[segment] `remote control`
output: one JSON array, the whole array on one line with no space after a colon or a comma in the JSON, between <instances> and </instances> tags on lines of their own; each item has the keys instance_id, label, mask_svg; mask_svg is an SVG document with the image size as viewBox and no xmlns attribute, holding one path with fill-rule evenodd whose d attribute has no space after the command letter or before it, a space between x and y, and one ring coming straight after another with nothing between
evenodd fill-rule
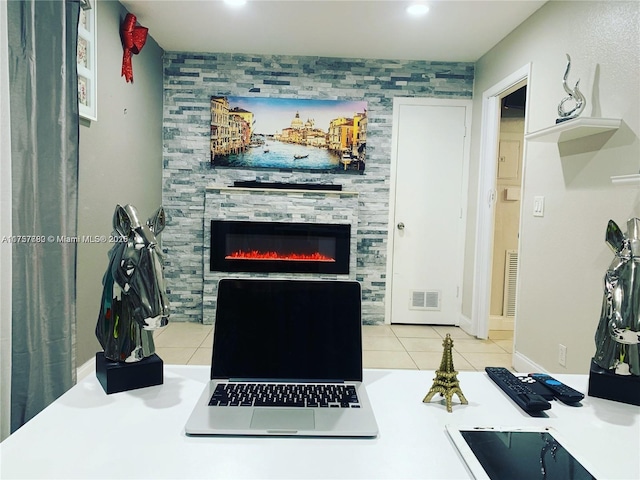
<instances>
[{"instance_id":1,"label":"remote control","mask_svg":"<svg viewBox=\"0 0 640 480\"><path fill-rule=\"evenodd\" d=\"M571 404L577 403L584 398L584 394L568 386L546 374L531 373L529 376L533 378L551 391L555 397L564 403Z\"/></svg>"},{"instance_id":2,"label":"remote control","mask_svg":"<svg viewBox=\"0 0 640 480\"><path fill-rule=\"evenodd\" d=\"M530 414L551 408L551 404L541 396L537 394L526 385L519 380L514 374L504 367L485 367L485 370L488 375L516 404L526 412Z\"/></svg>"},{"instance_id":3,"label":"remote control","mask_svg":"<svg viewBox=\"0 0 640 480\"><path fill-rule=\"evenodd\" d=\"M518 375L517 378L524 384L533 390L537 394L549 401L555 399L553 392L546 387L542 383L527 375L523 376Z\"/></svg>"}]
</instances>

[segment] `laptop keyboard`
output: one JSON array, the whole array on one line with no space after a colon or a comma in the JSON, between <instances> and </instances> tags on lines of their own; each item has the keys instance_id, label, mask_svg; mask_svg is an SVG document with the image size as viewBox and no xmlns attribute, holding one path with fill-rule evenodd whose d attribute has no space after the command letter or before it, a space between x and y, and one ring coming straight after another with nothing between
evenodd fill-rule
<instances>
[{"instance_id":1,"label":"laptop keyboard","mask_svg":"<svg viewBox=\"0 0 640 480\"><path fill-rule=\"evenodd\" d=\"M315 407L338 408L360 408L355 386L344 384L299 384L277 383L255 383L236 382L232 383L218 383L209 403L210 406L240 406L291 407Z\"/></svg>"}]
</instances>

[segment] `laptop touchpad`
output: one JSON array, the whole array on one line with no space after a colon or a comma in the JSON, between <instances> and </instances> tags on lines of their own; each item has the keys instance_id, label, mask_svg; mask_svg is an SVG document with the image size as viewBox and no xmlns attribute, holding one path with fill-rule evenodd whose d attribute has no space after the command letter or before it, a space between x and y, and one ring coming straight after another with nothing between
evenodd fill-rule
<instances>
[{"instance_id":1,"label":"laptop touchpad","mask_svg":"<svg viewBox=\"0 0 640 480\"><path fill-rule=\"evenodd\" d=\"M313 411L304 409L291 409L277 407L279 408L263 408L255 409L251 421L250 428L264 430L287 430L285 431L312 430L315 428L315 420Z\"/></svg>"}]
</instances>

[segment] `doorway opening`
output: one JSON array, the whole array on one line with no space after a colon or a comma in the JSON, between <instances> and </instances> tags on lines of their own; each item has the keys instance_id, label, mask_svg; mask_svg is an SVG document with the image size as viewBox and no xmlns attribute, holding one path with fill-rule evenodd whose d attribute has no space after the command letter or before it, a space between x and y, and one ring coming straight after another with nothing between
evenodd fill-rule
<instances>
[{"instance_id":1,"label":"doorway opening","mask_svg":"<svg viewBox=\"0 0 640 480\"><path fill-rule=\"evenodd\" d=\"M482 93L482 114L478 193L475 246L471 321L462 327L468 333L482 339L488 338L490 313L494 239L494 218L497 193L496 186L502 99L527 85L531 72L530 62ZM527 101L525 99L524 110L524 132L528 131ZM526 159L526 142L522 143L522 158ZM517 321L514 316L512 328L517 329ZM523 177L526 166L524 160L521 169ZM515 289L517 292L517 276ZM523 92L528 95L528 89Z\"/></svg>"},{"instance_id":2,"label":"doorway opening","mask_svg":"<svg viewBox=\"0 0 640 480\"><path fill-rule=\"evenodd\" d=\"M519 229L521 204L525 109L526 105L526 84L511 93L501 97L498 149L495 185L496 189L493 234L491 293L489 317L489 330L513 330L514 324L517 287Z\"/></svg>"}]
</instances>

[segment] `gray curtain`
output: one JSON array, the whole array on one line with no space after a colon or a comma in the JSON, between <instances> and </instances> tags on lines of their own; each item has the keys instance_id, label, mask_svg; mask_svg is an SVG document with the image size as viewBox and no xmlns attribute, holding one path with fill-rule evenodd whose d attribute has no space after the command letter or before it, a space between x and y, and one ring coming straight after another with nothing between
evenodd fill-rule
<instances>
[{"instance_id":1,"label":"gray curtain","mask_svg":"<svg viewBox=\"0 0 640 480\"><path fill-rule=\"evenodd\" d=\"M42 0L11 1L7 2L9 56L12 177L12 232L16 239L12 246L12 360L11 383L11 429L12 433L75 384L75 272L76 244L62 239L76 237L78 154L79 125L77 100L76 51L79 5L78 1Z\"/></svg>"}]
</instances>

